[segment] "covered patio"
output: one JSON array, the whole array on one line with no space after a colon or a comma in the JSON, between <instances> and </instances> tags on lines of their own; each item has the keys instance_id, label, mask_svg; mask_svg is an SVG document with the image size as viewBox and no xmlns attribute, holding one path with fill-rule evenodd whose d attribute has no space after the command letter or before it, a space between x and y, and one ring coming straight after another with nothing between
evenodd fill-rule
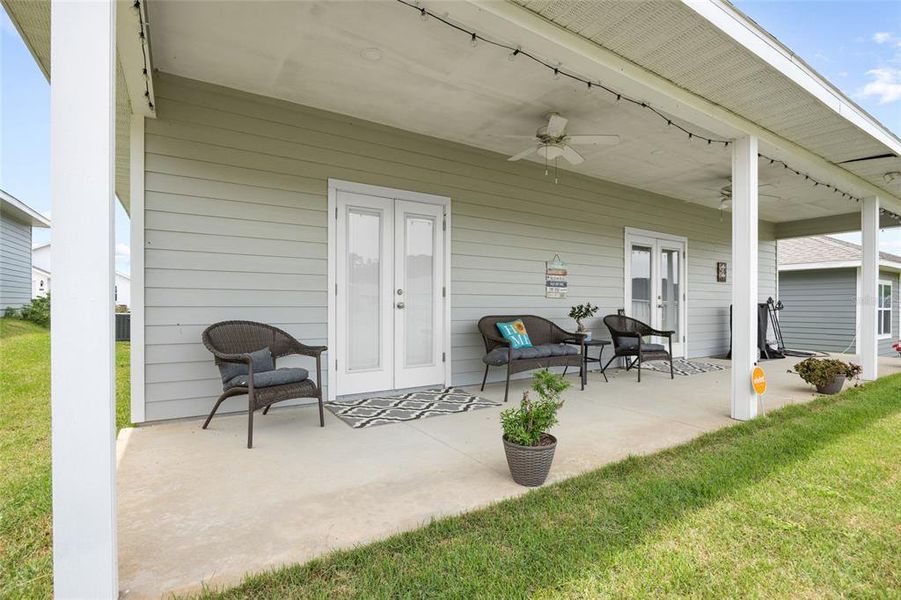
<instances>
[{"instance_id":1,"label":"covered patio","mask_svg":"<svg viewBox=\"0 0 901 600\"><path fill-rule=\"evenodd\" d=\"M282 408L258 419L258 437L253 453L243 448L247 420L241 415L220 418L205 432L194 419L123 430L118 441L120 582L125 598L149 598L238 583L245 574L309 560L324 553L372 541L426 524L432 519L454 515L527 492L511 480L502 449L498 413L502 408L503 384L490 384L483 393L473 386L471 392L502 404L493 408L354 430L328 412L326 427L320 430L315 406ZM556 433L559 443L549 484L630 456L646 454L671 447L732 423L723 391L729 383L728 360L704 359L726 370L677 377L673 382L662 372L647 372L639 385L633 372L609 369L609 384L596 372L590 373L588 388L579 392L576 375L568 378L574 386L567 392ZM760 401L762 415L786 405L806 402L818 396L798 376L787 372L798 358L765 362L770 387ZM901 359L881 359L880 376L901 373ZM516 380L511 387L511 399L519 398L528 381ZM835 355L855 362L858 357Z\"/></svg>"}]
</instances>

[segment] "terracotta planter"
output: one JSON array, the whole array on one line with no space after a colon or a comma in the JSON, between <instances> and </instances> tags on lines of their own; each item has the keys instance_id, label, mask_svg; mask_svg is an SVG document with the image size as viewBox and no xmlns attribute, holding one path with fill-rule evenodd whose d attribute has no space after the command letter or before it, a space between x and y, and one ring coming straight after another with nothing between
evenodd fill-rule
<instances>
[{"instance_id":1,"label":"terracotta planter","mask_svg":"<svg viewBox=\"0 0 901 600\"><path fill-rule=\"evenodd\" d=\"M534 487L542 485L546 480L553 460L557 442L556 437L546 433L542 437L543 445L535 446L524 446L512 443L502 437L507 461L513 480L522 486Z\"/></svg>"},{"instance_id":2,"label":"terracotta planter","mask_svg":"<svg viewBox=\"0 0 901 600\"><path fill-rule=\"evenodd\" d=\"M825 385L820 385L816 386L819 393L829 395L837 394L842 390L846 377L843 375L836 375L832 381Z\"/></svg>"}]
</instances>

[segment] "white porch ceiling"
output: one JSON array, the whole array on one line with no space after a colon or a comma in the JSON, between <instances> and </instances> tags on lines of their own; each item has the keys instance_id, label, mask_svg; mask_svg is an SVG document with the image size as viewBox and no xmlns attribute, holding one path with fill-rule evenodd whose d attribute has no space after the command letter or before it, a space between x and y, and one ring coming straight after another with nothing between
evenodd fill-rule
<instances>
[{"instance_id":1,"label":"white porch ceiling","mask_svg":"<svg viewBox=\"0 0 901 600\"><path fill-rule=\"evenodd\" d=\"M628 106L605 93L588 94L584 86L563 79L555 81L546 69L521 59L510 62L506 52L483 43L472 48L466 35L430 20L423 22L414 10L392 1L295 3L244 1L223 2L153 0L149 6L155 67L166 72L278 98L510 155L523 149L531 136L553 110L570 119L569 133L609 133L621 136L621 144L610 147L579 148L587 160L576 168L561 161L559 167L716 208L720 201L719 189L728 183L731 167L730 150L689 140L641 107ZM760 178L770 196L761 198L760 218L776 222L847 213L856 210L855 203L805 181L792 173L760 164ZM446 2L431 7L453 17L457 2ZM363 52L374 47L382 53L379 61L365 60ZM504 40L516 46L519 40Z\"/></svg>"}]
</instances>

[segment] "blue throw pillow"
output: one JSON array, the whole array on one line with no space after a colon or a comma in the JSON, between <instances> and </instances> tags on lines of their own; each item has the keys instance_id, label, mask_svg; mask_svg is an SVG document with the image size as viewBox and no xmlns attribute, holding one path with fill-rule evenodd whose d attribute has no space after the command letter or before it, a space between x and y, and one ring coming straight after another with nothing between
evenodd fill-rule
<instances>
[{"instance_id":1,"label":"blue throw pillow","mask_svg":"<svg viewBox=\"0 0 901 600\"><path fill-rule=\"evenodd\" d=\"M254 373L259 373L274 370L275 368L274 360L268 346L249 354L252 358ZM223 383L228 382L236 377L249 374L247 363L241 363L223 362L219 364L219 368Z\"/></svg>"},{"instance_id":2,"label":"blue throw pillow","mask_svg":"<svg viewBox=\"0 0 901 600\"><path fill-rule=\"evenodd\" d=\"M502 336L510 342L512 349L527 348L533 347L524 324L520 318L514 321L502 323L497 323L496 325Z\"/></svg>"}]
</instances>

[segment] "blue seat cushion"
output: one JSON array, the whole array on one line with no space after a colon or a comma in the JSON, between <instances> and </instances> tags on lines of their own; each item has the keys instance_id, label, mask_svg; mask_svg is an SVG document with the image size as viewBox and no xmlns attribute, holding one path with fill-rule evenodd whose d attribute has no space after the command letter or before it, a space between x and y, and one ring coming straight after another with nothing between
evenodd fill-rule
<instances>
[{"instance_id":1,"label":"blue seat cushion","mask_svg":"<svg viewBox=\"0 0 901 600\"><path fill-rule=\"evenodd\" d=\"M309 373L307 369L296 367L294 368L281 368L260 372L261 373L254 372L253 380L255 388L261 388L293 383L298 383L309 378ZM237 387L247 387L248 383L248 373L234 377L225 384L225 389L229 389Z\"/></svg>"},{"instance_id":2,"label":"blue seat cushion","mask_svg":"<svg viewBox=\"0 0 901 600\"><path fill-rule=\"evenodd\" d=\"M543 344L537 346L511 349L505 348L496 348L483 357L483 362L488 365L496 366L508 364L507 363L511 354L513 360L529 359L561 356L578 355L580 349L576 346L565 344Z\"/></svg>"},{"instance_id":3,"label":"blue seat cushion","mask_svg":"<svg viewBox=\"0 0 901 600\"><path fill-rule=\"evenodd\" d=\"M265 347L254 352L249 353L252 360L254 372L259 373L275 369L275 364L271 353L269 347ZM227 383L239 376L249 374L247 363L222 362L218 365L223 383Z\"/></svg>"},{"instance_id":4,"label":"blue seat cushion","mask_svg":"<svg viewBox=\"0 0 901 600\"><path fill-rule=\"evenodd\" d=\"M635 338L621 338L617 345L617 349L622 350L628 349L637 351L639 339ZM666 351L666 347L662 344L650 343L642 342L641 347L642 352L653 352Z\"/></svg>"}]
</instances>

